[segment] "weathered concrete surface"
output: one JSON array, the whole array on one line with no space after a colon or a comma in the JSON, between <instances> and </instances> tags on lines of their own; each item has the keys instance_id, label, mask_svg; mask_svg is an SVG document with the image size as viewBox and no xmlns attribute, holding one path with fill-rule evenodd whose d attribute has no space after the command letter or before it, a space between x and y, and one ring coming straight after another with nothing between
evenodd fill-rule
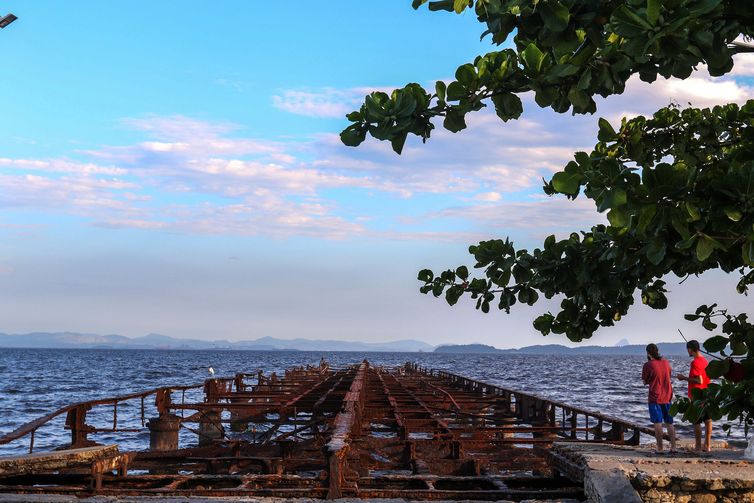
<instances>
[{"instance_id":1,"label":"weathered concrete surface","mask_svg":"<svg viewBox=\"0 0 754 503\"><path fill-rule=\"evenodd\" d=\"M200 497L157 497L145 496L129 497L97 496L85 498L78 498L74 496L48 494L44 495L24 495L0 494L0 503L147 503L214 503L235 502L258 503L411 503L410 500L400 499L358 499L348 498L329 500L302 498L287 499L283 498L253 498L223 497L216 498ZM566 499L559 499L555 500L524 500L518 503L580 503L580 500ZM439 500L431 503L476 503L476 500L455 500L451 501ZM499 500L494 503L515 503L507 500ZM483 503L492 503L488 500Z\"/></svg>"},{"instance_id":2,"label":"weathered concrete surface","mask_svg":"<svg viewBox=\"0 0 754 503\"><path fill-rule=\"evenodd\" d=\"M109 445L39 453L27 455L4 457L0 458L0 476L31 474L48 472L74 466L91 464L96 461L116 456L120 453L116 445Z\"/></svg>"},{"instance_id":3,"label":"weathered concrete surface","mask_svg":"<svg viewBox=\"0 0 754 503\"><path fill-rule=\"evenodd\" d=\"M596 503L609 503L613 502L630 503L641 503L642 501L638 493L632 485L630 479L623 470L615 468L610 470L588 470L584 479L584 492L588 499Z\"/></svg>"},{"instance_id":4,"label":"weathered concrete surface","mask_svg":"<svg viewBox=\"0 0 754 503\"><path fill-rule=\"evenodd\" d=\"M624 481L621 486L626 490L625 481L629 481L641 500L632 500L656 503L713 503L717 501L728 503L745 502L754 503L754 462L744 459L742 449L721 448L721 444L714 444L712 453L698 453L686 448L689 444L684 443L678 453L657 455L651 447L633 447L596 444L557 443L553 450L556 466L562 466L564 472L578 468L582 469L586 494L594 502L631 501L627 492L617 499L612 496L622 475Z\"/></svg>"}]
</instances>

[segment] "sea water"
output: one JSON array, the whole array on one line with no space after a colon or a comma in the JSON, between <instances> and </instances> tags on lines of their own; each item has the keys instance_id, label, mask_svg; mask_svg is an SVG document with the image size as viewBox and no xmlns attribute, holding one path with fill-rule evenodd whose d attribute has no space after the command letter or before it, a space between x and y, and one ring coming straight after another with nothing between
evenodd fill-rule
<instances>
[{"instance_id":1,"label":"sea water","mask_svg":"<svg viewBox=\"0 0 754 503\"><path fill-rule=\"evenodd\" d=\"M309 364L318 365L322 357L335 367L359 362L366 358L373 365L397 366L406 362L415 362L422 366L445 370L504 387L555 399L576 406L650 426L646 405L647 389L641 381L641 370L646 358L636 356L579 355L540 355L349 352L174 350L43 349L16 349L0 348L0 437L27 422L74 402L121 395L164 386L200 384L208 377L208 367L213 367L217 376L232 376L239 372L251 373L261 370L281 374L287 368ZM70 441L70 433L64 430L65 413L37 432L34 449L44 450ZM118 428L141 429L141 404L138 399L118 404ZM118 441L131 448L143 448L148 445L149 433L145 430L129 433L91 435L94 440L104 443ZM87 417L89 423L101 427L113 427L113 406L96 407ZM17 454L28 451L29 436L0 447L0 455ZM690 359L681 357L669 357L674 372L688 373ZM155 415L153 397L148 397L145 406L146 419ZM187 393L186 401L202 401L201 391ZM675 381L677 395L685 395L686 382ZM679 435L687 437L692 435L690 426L680 424ZM731 437L743 440L743 430L734 426ZM717 423L714 430L716 438L727 438ZM182 439L194 438L189 432L183 430Z\"/></svg>"}]
</instances>

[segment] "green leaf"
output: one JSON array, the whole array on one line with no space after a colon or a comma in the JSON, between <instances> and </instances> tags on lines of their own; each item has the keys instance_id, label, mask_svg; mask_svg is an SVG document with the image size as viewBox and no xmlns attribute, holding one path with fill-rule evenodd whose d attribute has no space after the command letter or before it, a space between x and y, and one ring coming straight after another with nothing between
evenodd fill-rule
<instances>
[{"instance_id":1,"label":"green leaf","mask_svg":"<svg viewBox=\"0 0 754 503\"><path fill-rule=\"evenodd\" d=\"M749 266L754 266L754 239L750 236L744 243L742 246L742 259L745 264Z\"/></svg>"},{"instance_id":2,"label":"green leaf","mask_svg":"<svg viewBox=\"0 0 754 503\"><path fill-rule=\"evenodd\" d=\"M710 318L706 317L702 320L702 325L706 330L711 331L715 330L717 328L717 324L714 323Z\"/></svg>"},{"instance_id":3,"label":"green leaf","mask_svg":"<svg viewBox=\"0 0 754 503\"><path fill-rule=\"evenodd\" d=\"M471 0L454 0L454 6L453 4L454 11L458 14L459 14L469 5L470 1Z\"/></svg>"},{"instance_id":4,"label":"green leaf","mask_svg":"<svg viewBox=\"0 0 754 503\"><path fill-rule=\"evenodd\" d=\"M446 98L446 86L445 82L441 81L436 81L436 93L440 102L445 102Z\"/></svg>"},{"instance_id":5,"label":"green leaf","mask_svg":"<svg viewBox=\"0 0 754 503\"><path fill-rule=\"evenodd\" d=\"M661 5L661 0L647 0L647 6L646 11L647 19L652 25L656 25L659 17Z\"/></svg>"},{"instance_id":6,"label":"green leaf","mask_svg":"<svg viewBox=\"0 0 754 503\"><path fill-rule=\"evenodd\" d=\"M535 74L541 73L541 71L545 57L545 55L534 43L530 43L521 53L522 58L525 66Z\"/></svg>"},{"instance_id":7,"label":"green leaf","mask_svg":"<svg viewBox=\"0 0 754 503\"><path fill-rule=\"evenodd\" d=\"M646 231L647 227L649 226L657 212L657 206L653 204L642 207L639 213L639 217L637 225L637 231L642 234Z\"/></svg>"},{"instance_id":8,"label":"green leaf","mask_svg":"<svg viewBox=\"0 0 754 503\"><path fill-rule=\"evenodd\" d=\"M710 338L704 341L703 345L706 350L711 353L717 353L723 350L728 345L729 341L728 337L719 335Z\"/></svg>"},{"instance_id":9,"label":"green leaf","mask_svg":"<svg viewBox=\"0 0 754 503\"><path fill-rule=\"evenodd\" d=\"M578 194L580 187L580 183L582 178L581 174L577 173L557 172L552 179L552 184L555 190L560 193L574 196Z\"/></svg>"},{"instance_id":10,"label":"green leaf","mask_svg":"<svg viewBox=\"0 0 754 503\"><path fill-rule=\"evenodd\" d=\"M538 4L537 8L547 29L557 33L561 32L567 28L569 23L570 15L569 9L558 1L556 0L547 0Z\"/></svg>"},{"instance_id":11,"label":"green leaf","mask_svg":"<svg viewBox=\"0 0 754 503\"><path fill-rule=\"evenodd\" d=\"M743 216L742 212L740 210L733 208L728 207L728 208L723 209L727 217L731 220L735 222L736 222L740 221Z\"/></svg>"},{"instance_id":12,"label":"green leaf","mask_svg":"<svg viewBox=\"0 0 754 503\"><path fill-rule=\"evenodd\" d=\"M476 70L473 64L468 63L458 67L455 73L455 77L457 81L461 83L466 89L470 86L477 77Z\"/></svg>"},{"instance_id":13,"label":"green leaf","mask_svg":"<svg viewBox=\"0 0 754 503\"><path fill-rule=\"evenodd\" d=\"M712 240L706 236L701 236L697 243L696 249L696 253L697 259L701 262L705 261L711 255L715 248L714 244Z\"/></svg>"},{"instance_id":14,"label":"green leaf","mask_svg":"<svg viewBox=\"0 0 754 503\"><path fill-rule=\"evenodd\" d=\"M383 97L379 95L387 96L383 93L374 92L370 94L365 97L365 105L368 113L371 119L377 121L385 119L385 111L383 107L378 101Z\"/></svg>"},{"instance_id":15,"label":"green leaf","mask_svg":"<svg viewBox=\"0 0 754 503\"><path fill-rule=\"evenodd\" d=\"M401 154L406 140L408 135L408 131L403 131L394 136L391 140L391 145L394 152L400 155Z\"/></svg>"},{"instance_id":16,"label":"green leaf","mask_svg":"<svg viewBox=\"0 0 754 503\"><path fill-rule=\"evenodd\" d=\"M599 130L598 135L598 140L602 142L608 142L615 141L618 137L617 133L609 122L603 118L598 119Z\"/></svg>"},{"instance_id":17,"label":"green leaf","mask_svg":"<svg viewBox=\"0 0 754 503\"><path fill-rule=\"evenodd\" d=\"M736 356L748 354L748 347L745 342L741 341L732 341L730 345L732 354Z\"/></svg>"},{"instance_id":18,"label":"green leaf","mask_svg":"<svg viewBox=\"0 0 754 503\"><path fill-rule=\"evenodd\" d=\"M429 2L428 7L430 11L438 11L443 10L451 12L454 10L454 0L440 0L434 1Z\"/></svg>"},{"instance_id":19,"label":"green leaf","mask_svg":"<svg viewBox=\"0 0 754 503\"><path fill-rule=\"evenodd\" d=\"M462 280L467 280L469 272L467 267L465 266L459 266L456 270L456 275Z\"/></svg>"},{"instance_id":20,"label":"green leaf","mask_svg":"<svg viewBox=\"0 0 754 503\"><path fill-rule=\"evenodd\" d=\"M447 99L454 101L462 99L466 97L469 93L466 89L461 83L457 81L452 81L447 87Z\"/></svg>"},{"instance_id":21,"label":"green leaf","mask_svg":"<svg viewBox=\"0 0 754 503\"><path fill-rule=\"evenodd\" d=\"M447 289L445 294L446 302L451 306L455 305L463 293L463 289L455 285Z\"/></svg>"},{"instance_id":22,"label":"green leaf","mask_svg":"<svg viewBox=\"0 0 754 503\"><path fill-rule=\"evenodd\" d=\"M426 283L433 281L434 277L434 275L432 271L428 269L422 269L418 274L417 279Z\"/></svg>"},{"instance_id":23,"label":"green leaf","mask_svg":"<svg viewBox=\"0 0 754 503\"><path fill-rule=\"evenodd\" d=\"M568 99L573 105L576 110L581 111L585 110L590 106L591 100L588 94L580 90L575 86L570 89L568 95Z\"/></svg>"},{"instance_id":24,"label":"green leaf","mask_svg":"<svg viewBox=\"0 0 754 503\"><path fill-rule=\"evenodd\" d=\"M465 114L457 109L454 108L447 111L446 116L443 122L443 126L450 131L455 133L464 129L467 127L465 121Z\"/></svg>"},{"instance_id":25,"label":"green leaf","mask_svg":"<svg viewBox=\"0 0 754 503\"><path fill-rule=\"evenodd\" d=\"M439 297L442 293L445 287L446 286L442 283L438 281L433 284L432 288L432 292L435 297Z\"/></svg>"},{"instance_id":26,"label":"green leaf","mask_svg":"<svg viewBox=\"0 0 754 503\"><path fill-rule=\"evenodd\" d=\"M511 119L517 119L523 111L522 103L519 97L512 93L507 93L503 94L492 96L492 101L495 107L496 113L504 122Z\"/></svg>"},{"instance_id":27,"label":"green leaf","mask_svg":"<svg viewBox=\"0 0 754 503\"><path fill-rule=\"evenodd\" d=\"M555 320L553 315L549 313L540 316L535 319L533 323L534 328L540 332L544 335L548 335L552 328L553 323Z\"/></svg>"},{"instance_id":28,"label":"green leaf","mask_svg":"<svg viewBox=\"0 0 754 503\"><path fill-rule=\"evenodd\" d=\"M340 138L343 144L347 146L355 147L361 144L365 140L366 136L366 130L359 124L352 124L340 133Z\"/></svg>"},{"instance_id":29,"label":"green leaf","mask_svg":"<svg viewBox=\"0 0 754 503\"><path fill-rule=\"evenodd\" d=\"M589 87L591 83L592 73L590 68L586 68L583 72L577 84L577 88L581 90L586 91Z\"/></svg>"},{"instance_id":30,"label":"green leaf","mask_svg":"<svg viewBox=\"0 0 754 503\"><path fill-rule=\"evenodd\" d=\"M614 227L622 228L627 226L629 222L629 216L626 211L622 208L613 208L608 212L607 217L610 224Z\"/></svg>"},{"instance_id":31,"label":"green leaf","mask_svg":"<svg viewBox=\"0 0 754 503\"><path fill-rule=\"evenodd\" d=\"M706 369L707 374L710 379L714 379L722 377L723 375L727 373L730 367L730 361L726 359L727 360L714 360L709 363Z\"/></svg>"},{"instance_id":32,"label":"green leaf","mask_svg":"<svg viewBox=\"0 0 754 503\"><path fill-rule=\"evenodd\" d=\"M710 12L720 5L721 0L697 0L696 2L692 2L688 9L696 16L701 16Z\"/></svg>"},{"instance_id":33,"label":"green leaf","mask_svg":"<svg viewBox=\"0 0 754 503\"><path fill-rule=\"evenodd\" d=\"M648 245L646 253L648 259L651 263L655 265L659 265L665 257L666 251L666 245L664 241L656 241Z\"/></svg>"},{"instance_id":34,"label":"green leaf","mask_svg":"<svg viewBox=\"0 0 754 503\"><path fill-rule=\"evenodd\" d=\"M625 5L622 5L614 11L611 19L614 24L616 33L622 37L633 38L646 33L652 29L652 25L645 19L640 16Z\"/></svg>"},{"instance_id":35,"label":"green leaf","mask_svg":"<svg viewBox=\"0 0 754 503\"><path fill-rule=\"evenodd\" d=\"M701 214L698 207L690 201L686 201L685 206L687 212L689 216L688 221L693 222L697 221L701 219Z\"/></svg>"}]
</instances>

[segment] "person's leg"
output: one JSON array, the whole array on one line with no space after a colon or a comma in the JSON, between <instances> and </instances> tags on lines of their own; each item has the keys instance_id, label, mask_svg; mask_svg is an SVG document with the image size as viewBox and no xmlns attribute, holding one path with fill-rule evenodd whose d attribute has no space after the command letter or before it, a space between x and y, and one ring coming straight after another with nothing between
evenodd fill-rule
<instances>
[{"instance_id":1,"label":"person's leg","mask_svg":"<svg viewBox=\"0 0 754 503\"><path fill-rule=\"evenodd\" d=\"M663 416L662 409L660 405L655 403L648 403L648 409L650 417L650 420L654 427L656 442L656 448L657 452L663 452L663 441L662 430Z\"/></svg>"},{"instance_id":2,"label":"person's leg","mask_svg":"<svg viewBox=\"0 0 754 503\"><path fill-rule=\"evenodd\" d=\"M712 426L712 422L710 418L705 421L705 438L704 449L707 453L711 451L711 442Z\"/></svg>"},{"instance_id":3,"label":"person's leg","mask_svg":"<svg viewBox=\"0 0 754 503\"><path fill-rule=\"evenodd\" d=\"M667 431L670 438L670 451L675 453L676 449L676 435L674 425L673 423L668 423L667 426Z\"/></svg>"},{"instance_id":4,"label":"person's leg","mask_svg":"<svg viewBox=\"0 0 754 503\"><path fill-rule=\"evenodd\" d=\"M656 440L656 448L657 452L663 452L663 423L654 423L655 436Z\"/></svg>"},{"instance_id":5,"label":"person's leg","mask_svg":"<svg viewBox=\"0 0 754 503\"><path fill-rule=\"evenodd\" d=\"M694 450L697 451L701 451L702 449L701 438L701 424L699 423L695 423L694 426L695 442L695 446Z\"/></svg>"}]
</instances>

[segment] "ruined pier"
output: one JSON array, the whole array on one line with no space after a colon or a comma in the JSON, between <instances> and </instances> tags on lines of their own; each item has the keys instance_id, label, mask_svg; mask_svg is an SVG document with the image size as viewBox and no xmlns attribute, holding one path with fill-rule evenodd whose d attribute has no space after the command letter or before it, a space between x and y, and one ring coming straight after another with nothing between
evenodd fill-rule
<instances>
[{"instance_id":1,"label":"ruined pier","mask_svg":"<svg viewBox=\"0 0 754 503\"><path fill-rule=\"evenodd\" d=\"M410 364L394 368L373 367L366 361L342 368L330 368L327 364L289 369L281 376L259 372L209 380L195 386L159 388L129 395L72 404L0 437L0 444L26 442L32 455L0 459L0 493L147 496L198 496L342 498L402 498L408 500L507 500L584 498L583 483L575 476L562 476L553 465L551 446L560 440L592 444L638 445L641 433L653 433L646 427L549 399ZM64 414L71 441L64 450L33 456L36 433ZM114 436L136 431L145 444L139 449L99 445L98 435ZM113 409L106 424L93 424L94 410ZM121 414L136 414L141 428L125 428ZM187 392L200 393L201 400L186 400Z\"/></svg>"}]
</instances>

